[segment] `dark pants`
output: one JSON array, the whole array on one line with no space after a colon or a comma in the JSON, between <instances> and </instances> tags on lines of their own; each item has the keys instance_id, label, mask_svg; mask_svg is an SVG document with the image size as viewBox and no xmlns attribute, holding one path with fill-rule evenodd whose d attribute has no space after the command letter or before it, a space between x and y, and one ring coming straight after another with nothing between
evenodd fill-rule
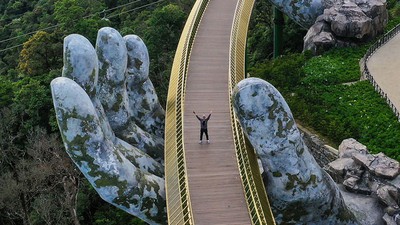
<instances>
[{"instance_id":1,"label":"dark pants","mask_svg":"<svg viewBox=\"0 0 400 225\"><path fill-rule=\"evenodd\" d=\"M208 141L209 140L208 131L207 129L201 129L200 132L200 140L202 140L203 134L204 132Z\"/></svg>"}]
</instances>

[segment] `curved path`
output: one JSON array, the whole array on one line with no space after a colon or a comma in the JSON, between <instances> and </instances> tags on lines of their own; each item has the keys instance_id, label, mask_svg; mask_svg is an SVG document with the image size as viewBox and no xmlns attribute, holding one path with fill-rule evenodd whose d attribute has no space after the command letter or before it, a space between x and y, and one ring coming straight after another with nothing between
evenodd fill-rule
<instances>
[{"instance_id":1,"label":"curved path","mask_svg":"<svg viewBox=\"0 0 400 225\"><path fill-rule=\"evenodd\" d=\"M196 225L223 224L232 225L236 224L245 225L251 223L238 168L233 140L230 112L228 87L229 81L229 50L231 29L237 1L211 0L205 12L196 37L190 59L185 97L184 126L184 139L187 167L187 174L194 221ZM211 144L199 144L199 122L192 112L193 111L200 115L207 114L211 109L213 112L209 124L209 132Z\"/></svg>"},{"instance_id":2,"label":"curved path","mask_svg":"<svg viewBox=\"0 0 400 225\"><path fill-rule=\"evenodd\" d=\"M381 89L386 93L388 97L397 109L400 109L400 72L398 68L400 64L400 35L396 35L390 40L385 44L380 47L375 53L373 53L367 62L367 66L369 71L372 75L374 79Z\"/></svg>"},{"instance_id":3,"label":"curved path","mask_svg":"<svg viewBox=\"0 0 400 225\"><path fill-rule=\"evenodd\" d=\"M180 39L174 59L169 86L166 115L165 156L166 189L168 220L169 224L201 224L225 225L276 224L270 207L254 151L247 145L242 131L233 113L230 95L233 86L245 77L245 52L248 24L254 4L254 0L197 0L188 18ZM200 116L207 113L213 111L209 125L210 143L199 144L199 134L200 126L199 122L192 112L196 111Z\"/></svg>"}]
</instances>

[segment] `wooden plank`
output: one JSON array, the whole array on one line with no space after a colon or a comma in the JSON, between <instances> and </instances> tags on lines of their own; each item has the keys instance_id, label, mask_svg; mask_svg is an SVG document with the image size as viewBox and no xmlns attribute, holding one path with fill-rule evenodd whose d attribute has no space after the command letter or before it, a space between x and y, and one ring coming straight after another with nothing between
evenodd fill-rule
<instances>
[{"instance_id":1,"label":"wooden plank","mask_svg":"<svg viewBox=\"0 0 400 225\"><path fill-rule=\"evenodd\" d=\"M240 178L237 164L230 118L228 86L229 60L229 42L234 12L237 1L211 0L199 28L194 44L189 66L188 76L185 99L184 126L184 138L189 184L189 188L194 220L196 225L223 224L230 225L241 224L239 225L251 224ZM209 110L213 111L208 127L211 144L198 144L200 127L199 120L192 114L193 109L201 117L203 113L208 116Z\"/></svg>"}]
</instances>

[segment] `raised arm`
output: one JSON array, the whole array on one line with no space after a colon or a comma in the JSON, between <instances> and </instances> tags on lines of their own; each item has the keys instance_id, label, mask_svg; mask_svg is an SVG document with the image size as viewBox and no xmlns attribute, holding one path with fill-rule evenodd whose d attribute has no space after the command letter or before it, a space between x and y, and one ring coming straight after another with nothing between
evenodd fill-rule
<instances>
[{"instance_id":1,"label":"raised arm","mask_svg":"<svg viewBox=\"0 0 400 225\"><path fill-rule=\"evenodd\" d=\"M210 113L207 118L207 120L209 120L211 116L212 112L211 110Z\"/></svg>"},{"instance_id":2,"label":"raised arm","mask_svg":"<svg viewBox=\"0 0 400 225\"><path fill-rule=\"evenodd\" d=\"M195 112L194 110L193 113L197 118L198 120L202 120L201 119Z\"/></svg>"}]
</instances>

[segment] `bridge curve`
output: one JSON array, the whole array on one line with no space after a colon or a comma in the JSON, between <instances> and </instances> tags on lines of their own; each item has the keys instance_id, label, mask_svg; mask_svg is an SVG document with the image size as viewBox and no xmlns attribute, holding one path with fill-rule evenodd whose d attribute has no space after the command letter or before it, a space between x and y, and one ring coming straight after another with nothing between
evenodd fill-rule
<instances>
[{"instance_id":1,"label":"bridge curve","mask_svg":"<svg viewBox=\"0 0 400 225\"><path fill-rule=\"evenodd\" d=\"M216 0L197 0L188 18L177 49L172 70L168 95L166 115L165 157L168 224L275 224L262 181L254 152L245 141L243 133L234 116L230 99L232 90L235 84L244 78L245 53L247 29L254 0L236 0L232 1ZM199 144L199 122L191 112L195 111L201 114L205 114L213 110L209 126L211 143Z\"/></svg>"}]
</instances>

